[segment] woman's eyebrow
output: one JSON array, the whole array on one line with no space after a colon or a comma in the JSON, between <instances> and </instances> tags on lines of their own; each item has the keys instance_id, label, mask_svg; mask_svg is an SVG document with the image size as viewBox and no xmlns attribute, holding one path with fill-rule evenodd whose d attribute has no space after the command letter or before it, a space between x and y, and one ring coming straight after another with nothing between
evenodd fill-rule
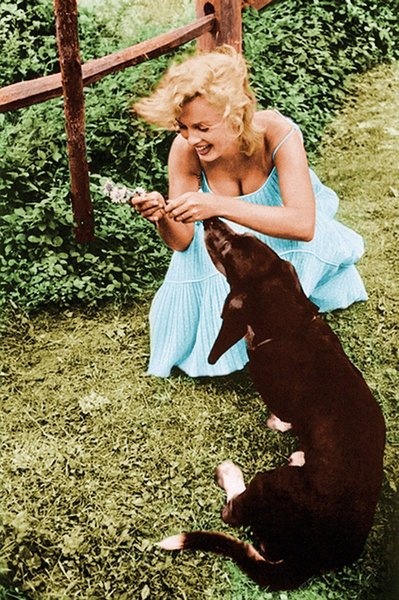
<instances>
[{"instance_id":1,"label":"woman's eyebrow","mask_svg":"<svg viewBox=\"0 0 399 600\"><path fill-rule=\"evenodd\" d=\"M198 121L200 122L192 123L191 126L194 127L206 127L208 128L214 126L212 125L217 125L217 123L211 123L204 121ZM178 119L176 119L176 124L179 126L187 127L187 125Z\"/></svg>"}]
</instances>

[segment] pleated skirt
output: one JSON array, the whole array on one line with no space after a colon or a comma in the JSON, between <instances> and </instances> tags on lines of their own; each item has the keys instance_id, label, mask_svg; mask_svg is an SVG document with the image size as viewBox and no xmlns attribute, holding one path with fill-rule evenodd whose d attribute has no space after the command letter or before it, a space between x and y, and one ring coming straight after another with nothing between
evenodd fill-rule
<instances>
[{"instance_id":1,"label":"pleated skirt","mask_svg":"<svg viewBox=\"0 0 399 600\"><path fill-rule=\"evenodd\" d=\"M216 270L205 248L203 222L196 222L193 241L184 252L174 252L164 282L154 297L150 311L150 357L148 374L163 377L169 376L172 368L177 367L192 377L225 375L243 368L248 360L245 340L241 340L229 350L213 365L208 364L208 357L222 323L221 316L224 302L229 291L229 286L224 276ZM364 244L361 236L334 218L338 205L338 199L334 191L322 184L315 173L310 171L316 199L317 211L316 225L314 238L309 242L275 238L254 232L257 237L269 245L283 259L290 261L295 267L305 294L324 312L346 307L355 302L367 299L367 294L362 280L355 265L364 252ZM282 204L276 168L259 190L242 198L251 203L276 206ZM228 222L237 233L245 233L248 229L237 224ZM203 178L202 191L212 193L207 183Z\"/></svg>"}]
</instances>

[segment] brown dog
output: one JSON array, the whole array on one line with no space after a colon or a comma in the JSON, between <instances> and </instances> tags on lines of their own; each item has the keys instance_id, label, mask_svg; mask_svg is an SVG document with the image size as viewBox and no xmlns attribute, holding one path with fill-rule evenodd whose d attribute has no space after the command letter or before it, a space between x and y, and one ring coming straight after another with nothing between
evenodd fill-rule
<instances>
[{"instance_id":1,"label":"brown dog","mask_svg":"<svg viewBox=\"0 0 399 600\"><path fill-rule=\"evenodd\" d=\"M209 356L212 365L229 348L243 336L247 336L250 372L256 387L272 412L268 426L283 431L289 429L299 438L299 451L293 454L288 464L256 475L246 488L239 468L228 460L217 468L216 474L219 484L227 491L227 503L222 512L225 523L250 527L259 543L259 552L253 546L221 533L200 531L181 534L164 539L159 545L166 549L196 549L212 551L230 557L257 583L275 590L296 588L312 576L350 564L359 557L372 524L382 482L385 429L382 413L361 374L347 358L338 339L303 292L293 267L253 235L237 235L223 222L215 218L204 222L206 244L213 262L226 276L231 288L223 309L223 324Z\"/></svg>"}]
</instances>

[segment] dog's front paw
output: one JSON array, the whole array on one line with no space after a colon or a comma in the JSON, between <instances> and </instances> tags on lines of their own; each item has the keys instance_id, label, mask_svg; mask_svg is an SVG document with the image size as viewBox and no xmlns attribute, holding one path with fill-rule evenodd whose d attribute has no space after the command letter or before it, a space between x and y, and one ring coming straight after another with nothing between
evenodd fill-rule
<instances>
[{"instance_id":1,"label":"dog's front paw","mask_svg":"<svg viewBox=\"0 0 399 600\"><path fill-rule=\"evenodd\" d=\"M285 422L280 420L276 415L272 414L267 420L266 423L267 427L271 429L276 431L283 432L289 431L292 427L291 423Z\"/></svg>"},{"instance_id":2,"label":"dog's front paw","mask_svg":"<svg viewBox=\"0 0 399 600\"><path fill-rule=\"evenodd\" d=\"M288 465L291 466L295 466L300 467L304 466L305 462L305 455L303 451L297 451L293 453L292 453L288 460Z\"/></svg>"}]
</instances>

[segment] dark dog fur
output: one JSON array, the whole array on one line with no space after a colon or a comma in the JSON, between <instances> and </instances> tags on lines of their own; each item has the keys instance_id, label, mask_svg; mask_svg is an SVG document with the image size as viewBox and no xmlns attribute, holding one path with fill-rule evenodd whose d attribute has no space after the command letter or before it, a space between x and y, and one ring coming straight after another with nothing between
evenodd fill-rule
<instances>
[{"instance_id":1,"label":"dark dog fur","mask_svg":"<svg viewBox=\"0 0 399 600\"><path fill-rule=\"evenodd\" d=\"M382 482L385 427L381 411L360 373L347 358L338 339L303 292L294 269L254 236L236 234L217 218L204 222L207 248L214 263L226 276L231 288L223 309L223 324L208 359L212 364L243 336L247 336L250 372L257 389L273 414L286 424L291 424L305 458L304 466L284 466L257 474L242 492L232 496L221 513L226 524L249 526L258 542L259 550L223 533L199 531L172 536L159 544L166 549L196 549L212 551L230 557L258 584L275 590L296 588L312 576L350 564L359 557L372 524ZM222 465L216 473L224 487Z\"/></svg>"}]
</instances>

